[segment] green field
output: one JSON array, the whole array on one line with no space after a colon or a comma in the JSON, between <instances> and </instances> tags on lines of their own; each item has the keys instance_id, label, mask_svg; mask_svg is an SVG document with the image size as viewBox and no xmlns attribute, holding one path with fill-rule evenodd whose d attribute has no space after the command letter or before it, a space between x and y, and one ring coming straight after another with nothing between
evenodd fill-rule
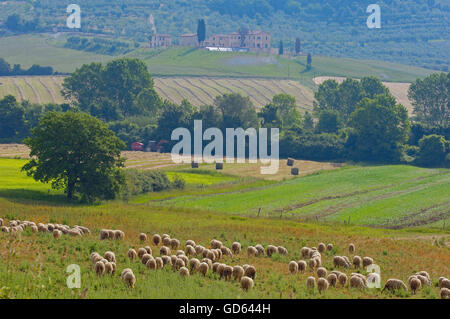
<instances>
[{"instance_id":1,"label":"green field","mask_svg":"<svg viewBox=\"0 0 450 319\"><path fill-rule=\"evenodd\" d=\"M177 174L186 179L188 185L185 190L148 195L126 203L118 200L91 206L80 204L63 204L59 191L51 191L48 186L37 183L19 171L25 160L2 158L0 162L0 216L6 220L16 219L88 226L93 234L75 238L65 235L56 241L50 233L32 233L29 228L16 236L0 232L0 297L5 298L194 298L434 298L439 298L437 278L450 273L450 251L448 247L449 231L438 228L412 228L397 230L362 227L354 224L322 223L320 219L305 223L293 218L248 214L249 207L256 204L274 208L295 203L300 199L318 198L332 194L337 195L358 190L361 194L348 197L346 203L358 201L360 206L365 206L365 190L384 191L411 189L421 184L431 198L433 184L438 186L440 194L429 200L445 202L444 194L448 193L448 171L431 170L400 166L360 167L348 167L280 182L246 179L209 171L167 170L171 179ZM191 239L207 247L211 238L217 238L230 248L232 241L239 241L245 250L231 257L222 257L221 262L231 265L252 264L257 270L254 289L245 293L235 280L225 281L216 273L210 272L204 277L195 272L183 279L170 266L160 270L149 270L140 261L131 261L125 256L128 249L151 245L154 257L159 256L159 248L149 242L139 242L138 235L142 231L149 235L167 233L181 241ZM408 291L381 294L380 289L359 289L337 286L322 294L306 288L306 278L314 274L310 269L295 275L290 274L287 266L290 260L302 259L300 252L302 246L316 246L319 242L333 243L333 250L322 253L322 265L330 271L334 269L332 260L334 255L348 254L347 247L350 241L357 246L356 253L362 256L371 256L382 269L382 284L389 278L399 278L405 281L411 274L420 270L429 271L433 285L421 289L415 295ZM103 255L106 250L115 252L118 273L97 277L89 260L90 253L96 251ZM248 257L245 248L256 243L282 245L288 249L289 256ZM66 266L76 264L80 266L82 278L81 289L68 289L66 285ZM120 229L126 233L124 241L99 240L98 235L101 228ZM123 268L131 268L136 276L136 286L133 290L126 287L119 276ZM424 196L411 203L406 199L402 202L407 206L424 206ZM349 275L354 269L338 269ZM29 280L29 273L33 273L33 280ZM240 212L237 206L244 206Z\"/></svg>"},{"instance_id":2,"label":"green field","mask_svg":"<svg viewBox=\"0 0 450 319\"><path fill-rule=\"evenodd\" d=\"M254 216L260 207L263 215L269 217L283 217L293 219L321 221L348 222L355 224L391 228L402 228L416 226L441 226L450 216L450 201L443 194L450 194L450 170L425 169L408 166L376 166L374 167L347 167L339 170L319 173L304 177L241 192L226 192L212 196L192 195L161 202L161 205L180 207L188 207L241 215Z\"/></svg>"}]
</instances>

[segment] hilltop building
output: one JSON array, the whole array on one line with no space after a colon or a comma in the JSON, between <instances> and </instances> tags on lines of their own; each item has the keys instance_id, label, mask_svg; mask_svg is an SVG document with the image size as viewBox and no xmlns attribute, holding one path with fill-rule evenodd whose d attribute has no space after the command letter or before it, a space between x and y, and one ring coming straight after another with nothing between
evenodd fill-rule
<instances>
[{"instance_id":1,"label":"hilltop building","mask_svg":"<svg viewBox=\"0 0 450 319\"><path fill-rule=\"evenodd\" d=\"M156 35L152 35L150 41L150 48L168 48L172 46L172 39L171 35L165 34L154 34Z\"/></svg>"},{"instance_id":2,"label":"hilltop building","mask_svg":"<svg viewBox=\"0 0 450 319\"><path fill-rule=\"evenodd\" d=\"M184 34L180 36L180 38L179 45L182 46L193 47L197 47L199 46L197 34L195 33L191 33L193 34Z\"/></svg>"}]
</instances>

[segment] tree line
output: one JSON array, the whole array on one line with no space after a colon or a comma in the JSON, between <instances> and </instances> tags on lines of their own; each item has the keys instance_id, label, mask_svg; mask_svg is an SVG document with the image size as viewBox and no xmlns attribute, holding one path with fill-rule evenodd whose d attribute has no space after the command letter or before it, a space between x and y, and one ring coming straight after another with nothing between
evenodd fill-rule
<instances>
[{"instance_id":1,"label":"tree line","mask_svg":"<svg viewBox=\"0 0 450 319\"><path fill-rule=\"evenodd\" d=\"M41 76L50 75L54 74L53 68L49 66L48 67L44 66L34 65L27 69L22 69L21 64L14 64L11 68L11 66L7 61L0 57L0 76L22 76L26 75L31 76L39 75Z\"/></svg>"}]
</instances>

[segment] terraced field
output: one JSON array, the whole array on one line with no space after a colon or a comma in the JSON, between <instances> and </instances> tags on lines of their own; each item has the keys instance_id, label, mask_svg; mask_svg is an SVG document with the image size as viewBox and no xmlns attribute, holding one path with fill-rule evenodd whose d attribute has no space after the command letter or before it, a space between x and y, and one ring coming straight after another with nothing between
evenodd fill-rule
<instances>
[{"instance_id":1,"label":"terraced field","mask_svg":"<svg viewBox=\"0 0 450 319\"><path fill-rule=\"evenodd\" d=\"M171 77L163 78L155 78L155 86L157 91L163 98L176 103L180 103L183 99L187 99L196 106L207 105L212 104L215 97L225 93L240 93L249 97L257 107L262 107L271 101L273 96L280 93L286 93L295 96L299 107L305 109L310 109L314 98L311 90L293 80L249 79L227 78L189 77ZM28 100L34 103L63 103L64 100L60 92L63 77L51 76L43 76L39 77L0 77L0 98L10 93L20 100Z\"/></svg>"}]
</instances>

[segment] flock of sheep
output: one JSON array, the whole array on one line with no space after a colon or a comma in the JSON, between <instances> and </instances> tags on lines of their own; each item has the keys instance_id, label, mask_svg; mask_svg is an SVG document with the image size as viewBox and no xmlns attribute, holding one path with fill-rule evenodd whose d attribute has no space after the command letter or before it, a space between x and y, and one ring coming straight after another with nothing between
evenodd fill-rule
<instances>
[{"instance_id":1,"label":"flock of sheep","mask_svg":"<svg viewBox=\"0 0 450 319\"><path fill-rule=\"evenodd\" d=\"M367 277L360 273L350 273L350 280L345 273L338 270L334 270L329 273L325 267L322 267L322 255L326 250L330 251L334 248L331 243L325 246L325 243L319 243L317 247L303 247L301 250L302 257L306 259L309 258L308 264L305 260L293 261L289 261L288 268L291 274L295 274L299 272L304 273L309 265L311 272L315 272L317 279L313 276L309 276L306 280L306 286L312 290L317 285L319 293L326 291L330 286L335 287L345 287L348 281L349 287L363 289L367 288L369 282L374 284L381 281L380 275L375 272L370 272ZM333 256L333 268L341 268L348 269L352 267L356 269L368 267L374 263L373 258L354 255L351 264L348 256ZM427 271L420 271L408 278L408 285L414 295L422 286L431 286L431 280ZM402 280L393 278L387 280L384 287L381 292L388 290L392 291L400 289L408 290L407 286ZM442 299L450 298L450 280L444 277L440 277L438 283L440 289L440 294ZM355 246L352 242L348 248L350 254L355 254Z\"/></svg>"},{"instance_id":2,"label":"flock of sheep","mask_svg":"<svg viewBox=\"0 0 450 319\"><path fill-rule=\"evenodd\" d=\"M157 270L166 267L170 267L185 278L197 272L204 277L210 271L218 274L220 279L228 281L233 279L240 283L241 288L246 291L254 287L254 282L257 272L255 267L249 264L232 266L221 262L227 256L231 259L242 252L242 245L238 242L234 242L229 249L222 242L216 239L211 240L209 249L190 239L186 241L182 251L181 241L166 234L154 234L150 240L159 252L159 256L154 257L152 248L147 246L136 249L130 248L126 255L131 261L138 260L150 270ZM317 247L304 247L300 250L303 260L289 262L288 269L291 274L304 273L309 269L316 276L309 276L306 280L306 286L310 289L317 287L319 293L323 293L330 287L345 287L348 282L348 287L363 289L367 288L369 283L380 282L379 274L373 272L365 276L360 273L351 273L349 277L343 272L335 269L365 268L375 263L371 257L361 257L355 254L355 244L349 244L348 250L353 256L352 261L346 256L333 256L333 263L334 269L329 274L327 269L322 266L322 254L333 249L333 244L319 243ZM72 236L79 236L90 235L91 231L87 227L62 225L50 223L46 224L15 220L10 220L8 226L4 225L4 220L0 218L0 228L2 232L14 234L20 233L28 227L34 232L51 232L54 238L58 239L64 234ZM414 295L422 286L431 286L431 279L427 271L421 271L407 278L408 286L401 280L392 278L387 280L382 292L386 290L410 289ZM90 260L97 275L101 276L105 274L116 274L116 257L113 251L106 251L103 256L96 252L90 254ZM275 254L288 256L288 250L281 246L267 245L265 248L259 244L247 247L247 257L271 256ZM101 229L100 234L100 240L122 240L126 237L124 231L118 230ZM444 277L440 277L438 283L441 299L450 299L450 280ZM121 274L121 278L128 287L135 288L136 278L131 268L124 268ZM140 243L148 242L148 235L142 232L139 236Z\"/></svg>"}]
</instances>

